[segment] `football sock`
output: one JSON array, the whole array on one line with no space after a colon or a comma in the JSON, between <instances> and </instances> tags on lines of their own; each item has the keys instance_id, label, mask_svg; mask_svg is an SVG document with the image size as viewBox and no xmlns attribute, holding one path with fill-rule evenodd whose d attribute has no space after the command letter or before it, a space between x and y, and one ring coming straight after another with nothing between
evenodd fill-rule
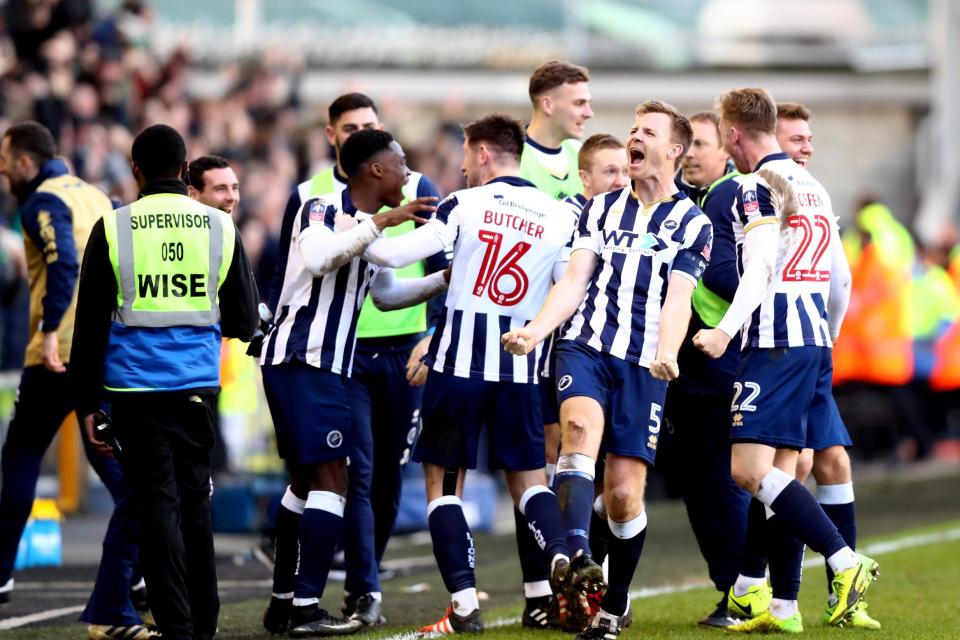
<instances>
[{"instance_id":1,"label":"football sock","mask_svg":"<svg viewBox=\"0 0 960 640\"><path fill-rule=\"evenodd\" d=\"M595 562L601 565L608 551L609 542L612 536L607 519L607 515L602 494L595 498L591 517L588 540Z\"/></svg>"},{"instance_id":2,"label":"football sock","mask_svg":"<svg viewBox=\"0 0 960 640\"><path fill-rule=\"evenodd\" d=\"M560 517L567 539L570 555L575 555L579 552L590 553L588 535L594 492L595 461L588 456L580 454L566 454L559 456L556 479L557 496L560 506Z\"/></svg>"},{"instance_id":3,"label":"football sock","mask_svg":"<svg viewBox=\"0 0 960 640\"><path fill-rule=\"evenodd\" d=\"M454 611L457 615L464 616L468 615L479 608L479 604L476 587L470 587L451 594L451 605Z\"/></svg>"},{"instance_id":4,"label":"football sock","mask_svg":"<svg viewBox=\"0 0 960 640\"><path fill-rule=\"evenodd\" d=\"M430 502L428 506L428 522L436 560L445 585L449 593L456 594L476 586L474 571L475 565L475 550L473 540L463 512L461 499L455 496L443 496Z\"/></svg>"},{"instance_id":5,"label":"football sock","mask_svg":"<svg viewBox=\"0 0 960 640\"><path fill-rule=\"evenodd\" d=\"M769 560L770 576L773 597L779 599L787 601L795 601L798 597L801 581L804 546L778 515L769 521L769 528L771 536Z\"/></svg>"},{"instance_id":6,"label":"football sock","mask_svg":"<svg viewBox=\"0 0 960 640\"><path fill-rule=\"evenodd\" d=\"M638 516L626 522L616 522L608 517L608 525L612 534L609 546L609 569L607 590L601 603L602 609L608 613L619 616L626 612L629 601L629 587L641 556L646 535L647 515L643 510Z\"/></svg>"},{"instance_id":7,"label":"football sock","mask_svg":"<svg viewBox=\"0 0 960 640\"><path fill-rule=\"evenodd\" d=\"M522 577L526 597L534 597L538 595L548 595L552 592L549 585L549 559L540 547L528 525L527 520L518 508L514 507L515 533ZM541 593L546 584L546 594Z\"/></svg>"},{"instance_id":8,"label":"football sock","mask_svg":"<svg viewBox=\"0 0 960 640\"><path fill-rule=\"evenodd\" d=\"M846 543L852 549L856 550L856 538L857 534L853 485L849 482L844 484L818 486L817 498L824 511L835 525ZM834 574L829 565L826 565L828 591L832 591L832 582Z\"/></svg>"},{"instance_id":9,"label":"football sock","mask_svg":"<svg viewBox=\"0 0 960 640\"><path fill-rule=\"evenodd\" d=\"M550 561L558 555L569 557L569 553L564 530L560 518L557 496L544 485L537 485L527 489L521 497L518 507L528 522L528 528L532 533L542 554Z\"/></svg>"},{"instance_id":10,"label":"football sock","mask_svg":"<svg viewBox=\"0 0 960 640\"><path fill-rule=\"evenodd\" d=\"M294 593L294 606L302 606L309 603L304 601L322 597L335 550L342 528L346 498L330 491L309 491L299 528L300 556L296 574Z\"/></svg>"},{"instance_id":11,"label":"football sock","mask_svg":"<svg viewBox=\"0 0 960 640\"><path fill-rule=\"evenodd\" d=\"M769 536L767 517L765 506L754 497L750 502L747 515L747 524L740 570L740 575L761 580L765 579L768 552ZM742 592L735 595L742 596Z\"/></svg>"},{"instance_id":12,"label":"football sock","mask_svg":"<svg viewBox=\"0 0 960 640\"><path fill-rule=\"evenodd\" d=\"M766 584L766 577L753 577L740 574L737 578L733 588L735 597L741 597L747 594L750 588L756 586L761 586Z\"/></svg>"},{"instance_id":13,"label":"football sock","mask_svg":"<svg viewBox=\"0 0 960 640\"><path fill-rule=\"evenodd\" d=\"M278 596L291 597L294 590L295 573L299 556L299 533L302 516L306 504L306 500L298 498L288 486L282 498L276 521L275 553L273 577L273 593Z\"/></svg>"},{"instance_id":14,"label":"football sock","mask_svg":"<svg viewBox=\"0 0 960 640\"><path fill-rule=\"evenodd\" d=\"M811 493L794 478L777 468L772 468L761 482L756 497L782 519L798 538L812 549L829 558L845 549L849 550L837 529L824 512ZM851 566L846 564L848 556L839 557L835 560L845 568Z\"/></svg>"},{"instance_id":15,"label":"football sock","mask_svg":"<svg viewBox=\"0 0 960 640\"><path fill-rule=\"evenodd\" d=\"M774 597L770 602L769 609L770 613L777 618L783 620L789 618L798 612L798 603L796 599L791 600Z\"/></svg>"}]
</instances>

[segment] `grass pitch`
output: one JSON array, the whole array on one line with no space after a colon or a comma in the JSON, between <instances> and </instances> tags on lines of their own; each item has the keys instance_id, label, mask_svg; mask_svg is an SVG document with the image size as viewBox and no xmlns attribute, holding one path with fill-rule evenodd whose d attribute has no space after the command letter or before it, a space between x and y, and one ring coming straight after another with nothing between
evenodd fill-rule
<instances>
[{"instance_id":1,"label":"grass pitch","mask_svg":"<svg viewBox=\"0 0 960 640\"><path fill-rule=\"evenodd\" d=\"M858 524L861 550L879 541L899 541L919 534L938 534L939 540L877 554L882 576L869 592L870 614L884 624L881 632L828 628L820 621L827 593L823 566L806 567L800 601L808 638L870 637L889 640L960 639L960 468L929 478L908 479L891 476L857 483ZM622 638L705 638L726 636L722 631L697 627L695 622L711 610L720 596L706 583L706 570L680 502L650 504L648 540L632 587L643 596L634 600L634 625L623 633ZM560 632L524 630L518 623L522 602L516 546L513 535L477 535L478 587L489 596L482 604L487 630L483 636L492 639L548 640L573 637ZM437 621L446 606L447 596L433 563L428 540L396 544L387 557L423 558L425 569L383 583L386 616L390 624L371 633L356 634L354 638L413 638L417 626ZM218 640L262 640L273 637L263 632L260 621L270 589L264 586L260 597L252 598L225 587ZM0 639L85 638L85 627L61 621L0 632ZM338 612L343 585L330 582L322 606ZM262 581L270 577L264 569L254 575Z\"/></svg>"}]
</instances>

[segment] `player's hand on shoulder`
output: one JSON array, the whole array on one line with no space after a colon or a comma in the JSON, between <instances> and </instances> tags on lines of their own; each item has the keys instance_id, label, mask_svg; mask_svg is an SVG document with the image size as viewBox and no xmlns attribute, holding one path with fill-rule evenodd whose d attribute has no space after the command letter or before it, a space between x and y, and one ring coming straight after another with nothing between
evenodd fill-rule
<instances>
[{"instance_id":1,"label":"player's hand on shoulder","mask_svg":"<svg viewBox=\"0 0 960 640\"><path fill-rule=\"evenodd\" d=\"M704 353L712 358L718 358L723 355L732 338L719 329L704 329L697 332L693 338L693 344Z\"/></svg>"},{"instance_id":2,"label":"player's hand on shoulder","mask_svg":"<svg viewBox=\"0 0 960 640\"><path fill-rule=\"evenodd\" d=\"M523 356L533 351L537 344L537 339L531 331L524 327L513 330L502 335L501 342L506 351L514 355Z\"/></svg>"},{"instance_id":3,"label":"player's hand on shoulder","mask_svg":"<svg viewBox=\"0 0 960 640\"><path fill-rule=\"evenodd\" d=\"M414 199L403 205L376 215L372 218L379 230L399 225L409 220L423 224L427 222L430 214L436 211L434 204L438 198L431 196Z\"/></svg>"}]
</instances>

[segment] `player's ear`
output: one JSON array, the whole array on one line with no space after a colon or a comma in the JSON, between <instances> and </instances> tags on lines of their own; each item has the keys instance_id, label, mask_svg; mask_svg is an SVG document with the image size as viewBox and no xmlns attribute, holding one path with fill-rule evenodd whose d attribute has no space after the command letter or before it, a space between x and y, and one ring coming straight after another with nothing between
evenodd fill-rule
<instances>
[{"instance_id":1,"label":"player's ear","mask_svg":"<svg viewBox=\"0 0 960 640\"><path fill-rule=\"evenodd\" d=\"M549 95L544 94L539 98L539 102L541 110L547 115L551 115L552 111L552 101Z\"/></svg>"},{"instance_id":2,"label":"player's ear","mask_svg":"<svg viewBox=\"0 0 960 640\"><path fill-rule=\"evenodd\" d=\"M329 144L335 147L336 143L335 131L333 127L328 125L323 129Z\"/></svg>"},{"instance_id":3,"label":"player's ear","mask_svg":"<svg viewBox=\"0 0 960 640\"><path fill-rule=\"evenodd\" d=\"M588 172L583 169L579 169L578 172L581 181L586 191L589 185L590 176L589 172Z\"/></svg>"},{"instance_id":4,"label":"player's ear","mask_svg":"<svg viewBox=\"0 0 960 640\"><path fill-rule=\"evenodd\" d=\"M373 162L368 165L369 166L369 170L372 176L378 179L382 178L384 173L382 164L379 162Z\"/></svg>"},{"instance_id":5,"label":"player's ear","mask_svg":"<svg viewBox=\"0 0 960 640\"><path fill-rule=\"evenodd\" d=\"M670 150L668 153L668 159L669 159L675 162L683 153L683 146L679 144L672 144Z\"/></svg>"}]
</instances>

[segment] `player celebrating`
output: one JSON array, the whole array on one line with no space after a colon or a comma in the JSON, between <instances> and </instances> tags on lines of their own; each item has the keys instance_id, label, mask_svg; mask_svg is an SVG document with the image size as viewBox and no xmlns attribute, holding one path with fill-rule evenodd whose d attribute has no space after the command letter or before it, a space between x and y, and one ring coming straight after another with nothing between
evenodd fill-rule
<instances>
[{"instance_id":1,"label":"player celebrating","mask_svg":"<svg viewBox=\"0 0 960 640\"><path fill-rule=\"evenodd\" d=\"M630 184L625 147L620 140L610 134L595 134L585 141L578 154L579 174L584 187L582 193L569 197L564 200L573 207L578 219L583 208L590 199L604 193L622 189ZM599 469L595 481L596 497L589 530L590 547L597 562L602 563L610 536L603 496L603 474ZM559 423L557 392L551 373L555 368L553 346L557 338L556 331L544 350L550 352L545 360L541 381L541 390L545 402L549 404L550 415L555 423ZM551 447L550 430L546 429L548 446L547 455L549 463L552 454L555 469L556 457L559 453L559 424L556 424L555 444ZM546 417L548 405L544 404L544 411Z\"/></svg>"},{"instance_id":2,"label":"player celebrating","mask_svg":"<svg viewBox=\"0 0 960 640\"><path fill-rule=\"evenodd\" d=\"M378 569L395 522L400 498L403 461L418 420L423 387L407 384L407 371L414 371L427 347L426 329L435 325L443 306L439 297L428 302L401 310L379 311L370 298L364 301L356 327L357 342L352 376L345 382L350 401L353 430L350 448L349 485L342 540L346 566L344 615L356 617L367 626L386 622L381 613L382 598ZM338 96L329 106L325 134L336 155L336 163L297 186L290 195L284 217L281 238L291 238L293 221L307 198L336 193L348 206L350 196L341 161L341 149L349 137L361 130L384 130L375 102L365 94L353 92ZM449 262L442 251L396 272L397 278L415 277L444 270ZM419 197L439 197L435 185L425 176L413 170L403 188L404 203ZM270 307L275 311L287 253L281 246L281 262L274 276ZM294 527L297 516L282 506L277 519ZM413 230L414 222L387 228L387 235L397 235Z\"/></svg>"},{"instance_id":3,"label":"player celebrating","mask_svg":"<svg viewBox=\"0 0 960 640\"><path fill-rule=\"evenodd\" d=\"M710 220L673 184L673 175L691 139L690 123L673 107L657 100L640 104L627 146L632 187L604 194L589 201L581 214L569 266L536 317L525 327L505 333L501 340L508 352L527 354L576 311L556 349L562 444L556 483L570 548L578 550L570 569L574 581L584 574L592 576L599 569L591 558L586 532L590 522L595 466L602 437L607 452L604 497L611 531L609 584L598 611L577 638L615 638L630 621L628 588L642 551L647 522L642 499L648 465L654 462L667 381L678 377L677 355L690 315L690 296L709 258L711 239Z\"/></svg>"},{"instance_id":4,"label":"player celebrating","mask_svg":"<svg viewBox=\"0 0 960 640\"><path fill-rule=\"evenodd\" d=\"M804 482L812 469L817 485L817 499L850 547L856 549L856 525L851 463L846 448L853 444L831 394L824 420L808 421L807 442L800 456L797 467L797 481ZM777 122L776 135L779 146L798 164L805 169L813 154L813 135L809 122L811 114L808 108L798 103L781 102L777 104ZM868 615L866 602L862 600L847 616L845 625L856 628L880 629L881 624ZM789 578L799 586L804 546L793 537L788 543L793 547L789 550L793 571ZM845 254L839 251L834 257L838 262L841 274L839 285L842 290L850 287L850 276ZM833 572L827 564L828 601L824 619L830 619L837 604L836 596L832 591ZM839 308L835 312L838 316L833 323L838 327L843 323Z\"/></svg>"},{"instance_id":5,"label":"player celebrating","mask_svg":"<svg viewBox=\"0 0 960 640\"><path fill-rule=\"evenodd\" d=\"M363 250L387 228L414 219L417 212L435 210L426 197L385 213L372 215L384 206L398 206L403 198L402 188L409 176L402 150L389 133L376 130L355 133L341 148L341 161L350 183L353 207L341 212L337 192L306 200L292 226L275 326L265 335L261 360L265 390L276 430L279 453L286 461L292 480L282 500L283 507L300 518L279 521L273 592L264 620L265 627L275 634L287 630L291 637L352 633L362 626L361 619L337 619L318 607L342 525L347 484L346 464L351 434L351 419L344 381L351 373L358 313L369 288L378 308L400 308L416 304L447 288L443 272L418 279L395 279L391 269L380 270L362 257Z\"/></svg>"},{"instance_id":6,"label":"player celebrating","mask_svg":"<svg viewBox=\"0 0 960 640\"><path fill-rule=\"evenodd\" d=\"M779 569L777 563L790 563L776 537L793 535L824 556L835 575L833 586L839 602L827 622L837 626L857 604L879 570L876 562L853 551L810 493L795 478L798 451L807 443L807 424L829 420L832 376L831 338L837 335L848 295L841 287L842 249L828 194L814 178L782 152L775 137L776 105L764 89L736 89L723 94L717 101L723 144L740 172L756 171L740 179L734 228L742 261L741 280L730 306L715 329L702 329L694 338L695 345L714 358L723 353L733 336L743 328L742 347L731 408L732 472L734 479L776 515L776 526L771 527L771 571L773 598L766 613L729 628L733 631L803 631L796 598L799 585L788 579L792 569Z\"/></svg>"},{"instance_id":7,"label":"player celebrating","mask_svg":"<svg viewBox=\"0 0 960 640\"><path fill-rule=\"evenodd\" d=\"M578 141L583 135L586 122L594 115L590 107L589 78L587 69L564 61L552 60L543 64L534 71L529 82L529 95L534 109L527 129L520 167L520 175L554 198L562 199L583 191L578 169Z\"/></svg>"},{"instance_id":8,"label":"player celebrating","mask_svg":"<svg viewBox=\"0 0 960 640\"><path fill-rule=\"evenodd\" d=\"M493 114L465 126L463 170L469 187L444 199L431 223L405 236L374 242L365 253L371 260L394 267L409 263L454 243L451 284L445 303L446 310L434 334L425 361L430 368L424 393L422 431L412 458L424 463L430 529L435 557L452 601L443 619L420 630L439 633L472 632L483 630L474 574L475 551L460 499L465 470L476 466L479 435L485 425L490 439L490 467L504 469L511 496L551 563L551 581L556 590L564 583L569 556L555 496L546 485L541 406L537 387L539 351L517 359L501 352L498 336L527 322L544 301L552 281L566 265L575 216L568 207L536 189L533 184L517 176L523 140L522 125L509 116Z\"/></svg>"}]
</instances>

